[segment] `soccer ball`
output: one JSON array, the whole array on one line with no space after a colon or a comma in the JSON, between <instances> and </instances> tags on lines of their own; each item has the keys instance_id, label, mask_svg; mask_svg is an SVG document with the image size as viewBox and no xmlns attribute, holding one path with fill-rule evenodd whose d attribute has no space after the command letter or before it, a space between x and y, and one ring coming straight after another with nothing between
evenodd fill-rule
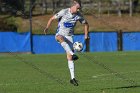
<instances>
[{"instance_id":1,"label":"soccer ball","mask_svg":"<svg viewBox=\"0 0 140 93\"><path fill-rule=\"evenodd\" d=\"M74 50L78 52L82 51L83 47L83 44L80 42L75 42L73 45Z\"/></svg>"}]
</instances>

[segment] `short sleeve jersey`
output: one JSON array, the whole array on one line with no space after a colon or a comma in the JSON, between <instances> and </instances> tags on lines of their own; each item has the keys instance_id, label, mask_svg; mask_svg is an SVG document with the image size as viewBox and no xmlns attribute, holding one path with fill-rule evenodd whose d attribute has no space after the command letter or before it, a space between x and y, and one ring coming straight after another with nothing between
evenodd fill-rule
<instances>
[{"instance_id":1,"label":"short sleeve jersey","mask_svg":"<svg viewBox=\"0 0 140 93\"><path fill-rule=\"evenodd\" d=\"M69 36L74 34L74 28L76 24L77 21L81 21L79 22L83 24L87 22L86 21L83 17L79 12L77 14L73 14L70 12L70 8L66 8L68 9L63 9L59 12L54 15L56 19L59 19L58 28L57 29L57 33L64 36Z\"/></svg>"}]
</instances>

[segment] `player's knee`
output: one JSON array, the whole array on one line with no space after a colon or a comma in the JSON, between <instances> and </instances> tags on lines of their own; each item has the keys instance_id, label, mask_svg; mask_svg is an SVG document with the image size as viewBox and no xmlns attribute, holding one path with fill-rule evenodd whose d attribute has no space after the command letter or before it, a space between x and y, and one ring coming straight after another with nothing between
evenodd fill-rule
<instances>
[{"instance_id":1,"label":"player's knee","mask_svg":"<svg viewBox=\"0 0 140 93\"><path fill-rule=\"evenodd\" d=\"M56 35L56 40L60 42L60 43L64 41L63 37L59 35L57 37Z\"/></svg>"},{"instance_id":2,"label":"player's knee","mask_svg":"<svg viewBox=\"0 0 140 93\"><path fill-rule=\"evenodd\" d=\"M68 60L72 60L72 55L68 53L67 54L67 58Z\"/></svg>"}]
</instances>

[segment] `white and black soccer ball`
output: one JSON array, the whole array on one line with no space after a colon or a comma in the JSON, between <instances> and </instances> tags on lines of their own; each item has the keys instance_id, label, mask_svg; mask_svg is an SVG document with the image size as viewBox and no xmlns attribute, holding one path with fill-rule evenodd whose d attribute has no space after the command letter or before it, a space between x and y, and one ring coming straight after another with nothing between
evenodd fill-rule
<instances>
[{"instance_id":1,"label":"white and black soccer ball","mask_svg":"<svg viewBox=\"0 0 140 93\"><path fill-rule=\"evenodd\" d=\"M80 42L75 42L73 45L73 49L78 52L82 51L83 47L83 44Z\"/></svg>"}]
</instances>

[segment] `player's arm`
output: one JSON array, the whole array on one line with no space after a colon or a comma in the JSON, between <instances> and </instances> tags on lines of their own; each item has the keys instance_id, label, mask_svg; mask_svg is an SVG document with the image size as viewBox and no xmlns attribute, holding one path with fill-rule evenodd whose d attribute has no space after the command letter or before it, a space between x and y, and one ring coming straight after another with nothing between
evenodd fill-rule
<instances>
[{"instance_id":1,"label":"player's arm","mask_svg":"<svg viewBox=\"0 0 140 93\"><path fill-rule=\"evenodd\" d=\"M47 33L48 29L50 26L53 20L56 19L55 16L52 16L49 20L46 27L45 27L44 31L45 35Z\"/></svg>"},{"instance_id":2,"label":"player's arm","mask_svg":"<svg viewBox=\"0 0 140 93\"><path fill-rule=\"evenodd\" d=\"M84 27L85 39L88 39L89 38L88 34L89 30L89 26L88 22L84 19L82 15L81 16L80 20L79 20L81 24L84 24Z\"/></svg>"},{"instance_id":3,"label":"player's arm","mask_svg":"<svg viewBox=\"0 0 140 93\"><path fill-rule=\"evenodd\" d=\"M53 20L61 18L64 14L65 16L65 11L67 10L63 9L62 10L50 18L45 29L44 28L45 35L46 33L48 30L48 29L50 26Z\"/></svg>"},{"instance_id":4,"label":"player's arm","mask_svg":"<svg viewBox=\"0 0 140 93\"><path fill-rule=\"evenodd\" d=\"M84 27L85 39L88 39L89 38L88 34L89 30L89 26L88 22L85 22L84 25Z\"/></svg>"}]
</instances>

